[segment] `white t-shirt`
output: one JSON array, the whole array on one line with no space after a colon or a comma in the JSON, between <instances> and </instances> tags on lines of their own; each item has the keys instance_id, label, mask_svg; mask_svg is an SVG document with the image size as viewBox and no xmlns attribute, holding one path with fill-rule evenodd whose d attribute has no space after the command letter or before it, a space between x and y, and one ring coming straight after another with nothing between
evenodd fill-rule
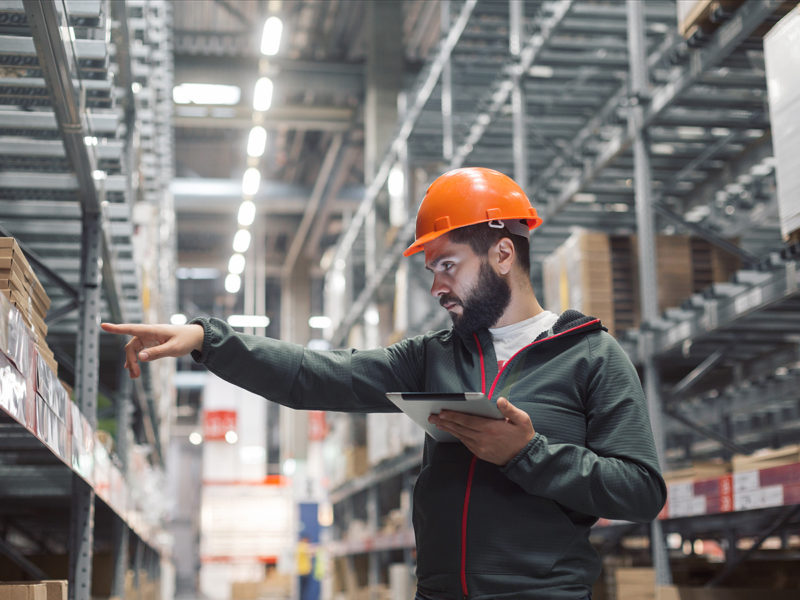
<instances>
[{"instance_id":1,"label":"white t-shirt","mask_svg":"<svg viewBox=\"0 0 800 600\"><path fill-rule=\"evenodd\" d=\"M503 364L522 348L531 343L543 332L551 328L557 321L558 315L546 310L533 317L507 326L488 329L493 337L493 343L498 363L498 368L502 368Z\"/></svg>"}]
</instances>

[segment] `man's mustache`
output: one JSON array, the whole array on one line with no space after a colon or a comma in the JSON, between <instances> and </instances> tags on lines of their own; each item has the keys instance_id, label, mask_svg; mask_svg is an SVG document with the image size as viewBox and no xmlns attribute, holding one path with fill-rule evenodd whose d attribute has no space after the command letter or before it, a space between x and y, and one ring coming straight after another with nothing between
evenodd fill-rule
<instances>
[{"instance_id":1,"label":"man's mustache","mask_svg":"<svg viewBox=\"0 0 800 600\"><path fill-rule=\"evenodd\" d=\"M443 307L448 304L453 304L462 305L462 304L459 298L454 296L445 295L440 297L439 301L439 305Z\"/></svg>"}]
</instances>

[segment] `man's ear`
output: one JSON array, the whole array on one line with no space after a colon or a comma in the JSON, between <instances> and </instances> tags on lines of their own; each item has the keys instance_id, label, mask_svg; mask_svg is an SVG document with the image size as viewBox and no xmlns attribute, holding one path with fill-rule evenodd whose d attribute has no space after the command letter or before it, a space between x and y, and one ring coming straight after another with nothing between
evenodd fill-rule
<instances>
[{"instance_id":1,"label":"man's ear","mask_svg":"<svg viewBox=\"0 0 800 600\"><path fill-rule=\"evenodd\" d=\"M495 265L499 274L506 275L510 272L513 265L516 261L516 253L514 244L508 237L504 237L497 241L490 251L492 261Z\"/></svg>"}]
</instances>

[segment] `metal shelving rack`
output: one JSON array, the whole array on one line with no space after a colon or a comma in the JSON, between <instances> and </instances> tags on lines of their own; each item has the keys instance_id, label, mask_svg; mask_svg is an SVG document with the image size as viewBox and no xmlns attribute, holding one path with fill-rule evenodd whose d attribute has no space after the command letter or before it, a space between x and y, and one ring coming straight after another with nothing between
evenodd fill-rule
<instances>
[{"instance_id":1,"label":"metal shelving rack","mask_svg":"<svg viewBox=\"0 0 800 600\"><path fill-rule=\"evenodd\" d=\"M132 387L119 372L120 341L99 335L98 321L143 321L142 287L136 261L133 210L136 199L163 206L163 219L173 219L169 200L163 200L171 176L172 154L170 119L171 62L168 3L158 0L132 2L7 0L0 9L0 234L16 238L53 301L47 319L47 342L55 354L65 378L75 378L75 404L67 398L56 378L40 360L23 369L6 364L3 394L11 393L5 384L13 379L47 381L53 395L34 395L34 386L16 394L17 403L30 403L37 411L14 412L10 403L0 410L0 457L4 523L12 523L17 535L0 541L0 551L32 578L50 576L25 557L32 550L69 554L70 599L90 599L93 555L96 550L111 551L115 563L111 595L122 596L126 571L133 567L137 586L141 572L158 580L162 557L167 560L170 546L161 529L158 515L149 514L128 458L129 437L150 446L150 474L160 470L163 419L157 407L158 390L147 376ZM117 425L116 453L109 454L97 438L98 392L112 399ZM42 414L64 414L45 429ZM165 281L164 296L174 294ZM54 440L66 440L63 449Z\"/></svg>"},{"instance_id":2,"label":"metal shelving rack","mask_svg":"<svg viewBox=\"0 0 800 600\"><path fill-rule=\"evenodd\" d=\"M532 238L533 282L541 290L541 259L563 243L575 225L624 235L638 231L643 327L620 340L641 369L663 467L696 448L699 456L720 455L733 447L748 450L774 442L774 431L741 423L738 431L720 432L710 408L706 427L680 428L680 406L701 404L703 395L729 399L730 418L756 410L794 416L796 400L778 399L765 409L763 396L748 390L768 383L777 374L795 376L798 353L798 315L797 253L781 252L763 58L762 35L794 4L772 0L750 0L729 13L719 13L723 23L711 34L686 40L678 34L676 4L670 1L585 3L569 1L505 2L442 2L444 27L440 45L410 90L392 142L335 252L338 274L362 274L338 313L345 316L333 326L332 345L345 345L354 326L367 327L362 318L367 307L386 294L404 248L413 240L414 219L398 231L390 248L369 241L371 215L384 209L389 171L398 164L406 174L423 171L423 180L406 182L406 203L414 207L427 180L448 168L477 165L499 168L522 182L545 221ZM699 236L739 257L744 267L729 284L719 284L661 315L656 308L654 234L680 231ZM669 583L670 576L661 529L701 531L700 519L656 521L651 532L658 583ZM446 314L411 314L407 335L446 324ZM725 522L762 523L763 516L747 511L725 516ZM416 262L409 273L409 287L425 294L427 287ZM349 497L339 489L333 495L342 503ZM380 465L374 472L374 485L382 478ZM744 436L739 444L728 439L738 433ZM347 552L371 550L346 546ZM366 257L367 248L379 255Z\"/></svg>"}]
</instances>

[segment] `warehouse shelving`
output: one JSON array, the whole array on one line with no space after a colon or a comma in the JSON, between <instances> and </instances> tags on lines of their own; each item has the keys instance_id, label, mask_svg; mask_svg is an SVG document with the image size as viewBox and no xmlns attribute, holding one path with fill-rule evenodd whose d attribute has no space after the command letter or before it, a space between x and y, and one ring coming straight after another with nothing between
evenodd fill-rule
<instances>
[{"instance_id":1,"label":"warehouse shelving","mask_svg":"<svg viewBox=\"0 0 800 600\"><path fill-rule=\"evenodd\" d=\"M0 143L0 234L16 238L52 300L47 337L61 368L60 376L75 381L75 402L70 400L57 378L41 360L4 362L3 395L5 402L0 411L0 462L3 466L3 519L14 533L2 541L2 551L30 577L66 576L66 567L51 561L50 571L25 558L30 554L69 554L70 598L90 598L93 553L111 553L113 577L104 592L121 597L127 570L132 568L138 586L144 574L157 581L162 558L168 561L169 541L161 529L162 512L156 497L161 469L161 446L167 420L159 402L165 384L148 375L130 387L119 372L120 341L98 336L98 320L140 321L148 316L143 298L161 291L166 311L172 309L174 283L142 289L141 258L137 257L134 204L138 198L159 205L171 177L169 5L158 0L127 3L87 0L58 3L9 1L0 5ZM115 452L109 452L99 438L97 424L97 392L107 395L114 405L118 429ZM160 128L158 136L134 135L137 122ZM164 243L164 268L170 270L175 249ZM173 219L168 199L160 218ZM148 100L135 98L136 89L147 89ZM139 446L128 449L131 429ZM137 104L148 108L137 117ZM22 322L11 323L16 332Z\"/></svg>"},{"instance_id":2,"label":"warehouse shelving","mask_svg":"<svg viewBox=\"0 0 800 600\"><path fill-rule=\"evenodd\" d=\"M636 212L641 203L652 208L659 233L686 231L737 255L743 266L730 283L715 285L662 314L651 308L644 313L644 326L620 339L633 361L642 367L662 458L678 463L687 458L725 455L735 446L748 451L775 443L775 428L748 426L726 432L712 416L731 409L714 403L687 438L666 413L678 414L681 406L702 404L704 395L728 398L740 415L758 410L793 416L797 399L766 399L755 390L777 372L793 372L798 359L798 287L796 254L779 255L782 244L778 229L761 36L796 3L764 0L747 1L730 10L714 33L685 40L677 30L674 2L642 2L642 23L629 22L628 3L580 3L567 0L537 3L449 2L450 23L437 50L411 89L394 138L336 250L339 271L363 282L338 299L343 317L334 326L333 345L347 344L355 326L360 329L366 308L386 296L403 250L414 237L414 221L396 230L391 247L383 249L368 241L370 214L381 211L389 170L396 164L418 177L406 183L407 206L414 206L429 179L448 168L475 164L498 168L520 179L545 221L532 237L534 289L541 290L541 259L563 243L576 225L620 235L637 231ZM446 314L421 311L409 316L408 335L447 324ZM761 512L745 510L726 515L727 521L762 523ZM665 532L702 526L691 518L663 520ZM426 293L426 281L413 272L406 283L419 295ZM670 580L664 553L654 557L662 584ZM334 493L335 503L366 491L344 487ZM640 56L638 81L629 74L629 55ZM340 552L369 551L369 543L338 546ZM661 526L656 524L651 536L658 541ZM794 440L787 425L783 443ZM645 176L650 186L637 187ZM645 246L653 236L644 231Z\"/></svg>"}]
</instances>

